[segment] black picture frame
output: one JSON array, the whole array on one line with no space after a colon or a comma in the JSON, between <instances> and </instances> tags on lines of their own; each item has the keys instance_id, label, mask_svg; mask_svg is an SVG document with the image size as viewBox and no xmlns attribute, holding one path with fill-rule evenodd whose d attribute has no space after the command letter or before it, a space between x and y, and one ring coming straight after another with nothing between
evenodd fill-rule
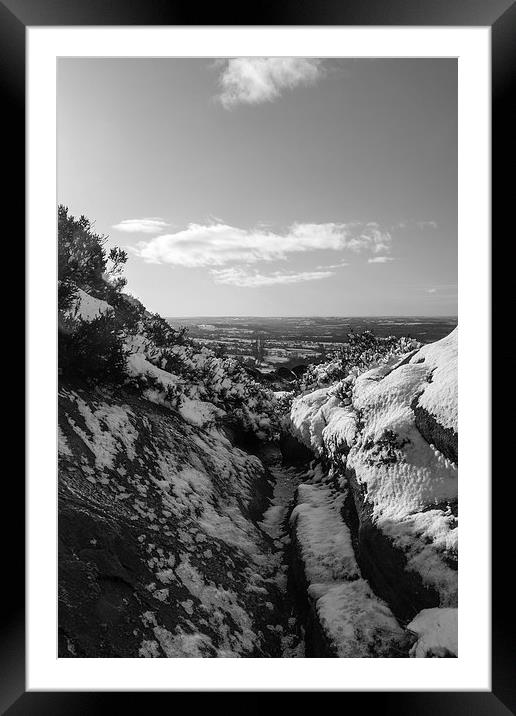
<instances>
[{"instance_id":1,"label":"black picture frame","mask_svg":"<svg viewBox=\"0 0 516 716\"><path fill-rule=\"evenodd\" d=\"M196 4L170 0L0 0L0 91L2 99L4 130L4 148L11 156L5 159L4 216L11 228L10 234L20 246L25 208L25 31L28 26L89 25L291 25L490 26L492 31L492 185L493 237L502 238L510 225L508 213L514 203L514 148L512 134L514 119L510 79L515 69L516 29L516 4L510 0L342 0L258 0L251 4L212 4L201 9ZM342 707L351 705L350 700L360 699L360 708L382 709L379 713L416 716L435 714L504 715L516 712L516 691L514 685L514 653L510 630L514 600L507 560L507 545L511 545L511 512L514 502L507 498L507 481L514 481L511 474L493 470L501 478L501 484L493 482L492 692L345 692ZM130 693L25 692L24 533L24 484L18 468L4 471L4 512L16 513L17 518L4 541L4 597L7 603L2 612L2 636L0 640L0 710L10 716L33 714L91 714L113 709L113 697L129 696L133 707L138 703L150 709L148 699L158 694ZM502 309L507 306L510 282L501 279L492 301L492 336L500 336L506 330ZM504 445L511 444L510 426L498 425L492 455L503 454ZM501 359L511 360L506 342L498 338ZM503 251L495 239L493 243L493 261ZM21 298L16 300L18 324ZM169 699L176 694L161 693L160 697ZM497 403L495 398L492 411L495 416Z\"/></svg>"}]
</instances>

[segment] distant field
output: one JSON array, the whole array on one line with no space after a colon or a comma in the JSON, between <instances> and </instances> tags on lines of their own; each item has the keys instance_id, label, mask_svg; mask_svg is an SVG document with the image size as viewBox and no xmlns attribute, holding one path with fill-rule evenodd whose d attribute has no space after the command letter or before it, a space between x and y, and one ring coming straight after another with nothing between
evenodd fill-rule
<instances>
[{"instance_id":1,"label":"distant field","mask_svg":"<svg viewBox=\"0 0 516 716\"><path fill-rule=\"evenodd\" d=\"M326 354L346 342L348 333L369 330L380 336L408 336L425 343L433 342L449 334L458 323L455 317L436 318L420 317L385 317L367 318L359 317L345 318L335 317L313 318L210 317L176 318L166 318L173 327L187 326L189 334L195 341L222 350L228 355L233 356L265 373L274 371L281 366L289 368L322 360Z\"/></svg>"},{"instance_id":2,"label":"distant field","mask_svg":"<svg viewBox=\"0 0 516 716\"><path fill-rule=\"evenodd\" d=\"M169 317L168 322L174 326L188 326L190 335L197 337L217 339L223 336L231 336L248 337L261 334L278 339L338 342L346 341L346 336L351 330L359 332L369 329L379 336L393 335L398 336L406 335L424 342L431 342L446 336L457 324L457 317L440 317L436 318L420 317L385 317L365 318L361 317L343 318L335 317L311 318L209 317Z\"/></svg>"}]
</instances>

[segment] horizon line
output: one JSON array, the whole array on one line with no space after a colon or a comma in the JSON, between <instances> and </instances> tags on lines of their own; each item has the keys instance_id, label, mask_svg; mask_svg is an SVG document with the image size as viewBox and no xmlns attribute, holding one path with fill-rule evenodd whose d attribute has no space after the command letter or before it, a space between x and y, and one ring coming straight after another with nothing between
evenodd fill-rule
<instances>
[{"instance_id":1,"label":"horizon line","mask_svg":"<svg viewBox=\"0 0 516 716\"><path fill-rule=\"evenodd\" d=\"M314 315L309 314L289 315L258 315L244 314L240 315L232 314L223 314L215 315L203 314L181 315L165 315L166 318L172 318L176 319L187 318L191 319L194 318L367 318L371 319L380 318L427 318L425 319L439 318L458 319L458 314L431 314L427 315L417 314L408 314L398 315L394 314L362 315L355 314L353 315L344 315L330 314L324 315L320 314Z\"/></svg>"}]
</instances>

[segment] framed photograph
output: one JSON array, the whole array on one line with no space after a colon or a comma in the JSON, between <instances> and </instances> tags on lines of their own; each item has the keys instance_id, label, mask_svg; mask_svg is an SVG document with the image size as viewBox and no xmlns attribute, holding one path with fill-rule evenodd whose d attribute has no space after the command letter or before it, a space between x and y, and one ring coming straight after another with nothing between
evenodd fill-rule
<instances>
[{"instance_id":1,"label":"framed photograph","mask_svg":"<svg viewBox=\"0 0 516 716\"><path fill-rule=\"evenodd\" d=\"M397 713L508 713L515 708L506 623L511 606L492 556L503 559L509 504L497 506L496 533L491 535L492 498L491 473L491 216L501 223L510 203L509 186L496 178L509 167L507 91L514 58L514 6L510 3L425 2L418 5L332 2L194 13L181 4L1 1L2 91L13 159L8 212L26 221L27 397L26 484L9 485L8 503L20 512L8 545L9 601L1 650L1 706L8 714L98 712L110 692L298 692L339 691Z\"/></svg>"}]
</instances>

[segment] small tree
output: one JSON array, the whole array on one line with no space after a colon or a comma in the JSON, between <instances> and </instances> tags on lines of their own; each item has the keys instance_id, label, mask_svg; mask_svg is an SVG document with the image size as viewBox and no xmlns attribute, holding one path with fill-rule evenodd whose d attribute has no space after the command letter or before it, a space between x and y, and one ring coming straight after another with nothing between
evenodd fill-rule
<instances>
[{"instance_id":1,"label":"small tree","mask_svg":"<svg viewBox=\"0 0 516 716\"><path fill-rule=\"evenodd\" d=\"M82 216L78 219L69 215L67 206L59 205L58 210L58 275L61 291L61 303L66 302L66 297L69 293L68 286L72 284L94 294L103 299L105 290L105 283L103 276L106 270L106 257L104 247L106 237L94 233L91 223L86 217Z\"/></svg>"},{"instance_id":2,"label":"small tree","mask_svg":"<svg viewBox=\"0 0 516 716\"><path fill-rule=\"evenodd\" d=\"M73 302L77 289L80 288L98 298L109 300L113 293L118 292L126 285L126 279L120 275L127 260L127 253L123 250L114 246L106 255L105 244L108 237L96 233L90 220L83 216L76 218L69 213L67 206L59 205L58 210L58 308L62 310L68 309Z\"/></svg>"}]
</instances>

